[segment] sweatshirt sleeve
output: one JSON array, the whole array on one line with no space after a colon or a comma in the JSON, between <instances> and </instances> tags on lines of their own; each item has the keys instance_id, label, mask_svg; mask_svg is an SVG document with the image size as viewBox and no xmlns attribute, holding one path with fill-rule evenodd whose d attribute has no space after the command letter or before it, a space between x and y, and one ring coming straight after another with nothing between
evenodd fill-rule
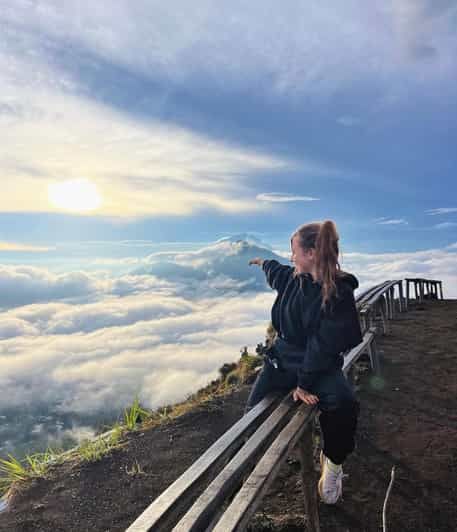
<instances>
[{"instance_id":1,"label":"sweatshirt sleeve","mask_svg":"<svg viewBox=\"0 0 457 532\"><path fill-rule=\"evenodd\" d=\"M266 280L270 287L280 292L285 286L289 277L292 272L293 268L287 265L283 265L273 258L269 260L264 260L263 263L262 268L266 275Z\"/></svg>"},{"instance_id":2,"label":"sweatshirt sleeve","mask_svg":"<svg viewBox=\"0 0 457 532\"><path fill-rule=\"evenodd\" d=\"M332 312L327 315L322 313L319 325L315 331L307 337L305 352L302 365L298 372L298 386L307 391L321 373L334 366L335 360L341 353L358 345L363 339L357 310L354 297L353 290L348 290L335 303Z\"/></svg>"}]
</instances>

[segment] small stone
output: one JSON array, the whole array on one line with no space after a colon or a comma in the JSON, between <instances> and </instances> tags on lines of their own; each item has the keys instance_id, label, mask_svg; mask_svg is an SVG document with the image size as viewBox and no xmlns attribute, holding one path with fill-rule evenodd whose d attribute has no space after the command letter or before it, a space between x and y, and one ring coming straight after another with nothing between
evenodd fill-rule
<instances>
[{"instance_id":1,"label":"small stone","mask_svg":"<svg viewBox=\"0 0 457 532\"><path fill-rule=\"evenodd\" d=\"M32 507L34 510L38 510L43 509L45 508L45 504L41 503L36 503L32 505Z\"/></svg>"}]
</instances>

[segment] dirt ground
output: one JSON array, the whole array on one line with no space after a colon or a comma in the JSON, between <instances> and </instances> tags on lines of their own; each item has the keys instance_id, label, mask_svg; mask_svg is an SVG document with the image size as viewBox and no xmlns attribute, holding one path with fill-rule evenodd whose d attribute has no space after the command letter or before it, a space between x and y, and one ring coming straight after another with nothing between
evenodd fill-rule
<instances>
[{"instance_id":1,"label":"dirt ground","mask_svg":"<svg viewBox=\"0 0 457 532\"><path fill-rule=\"evenodd\" d=\"M387 336L378 335L376 339L382 365L382 380L374 381L365 364L360 364L357 392L361 405L356 448L344 464L343 500L331 507L321 503L319 508L322 532L377 532L382 530L382 509L392 467L397 468L387 510L388 531L453 532L457 529L457 300L430 300L412 306L409 312L399 314L389 324L390 330ZM223 433L240 418L250 387L245 386L225 398L220 398L167 424L128 436L125 447L115 451L98 462L84 465L69 463L54 468L49 479L38 479L12 500L9 510L0 514L0 532L53 531L96 531L111 532L125 530L140 513ZM292 452L250 524L250 530L303 530L303 505L300 482L299 462ZM145 474L128 475L136 459Z\"/></svg>"}]
</instances>

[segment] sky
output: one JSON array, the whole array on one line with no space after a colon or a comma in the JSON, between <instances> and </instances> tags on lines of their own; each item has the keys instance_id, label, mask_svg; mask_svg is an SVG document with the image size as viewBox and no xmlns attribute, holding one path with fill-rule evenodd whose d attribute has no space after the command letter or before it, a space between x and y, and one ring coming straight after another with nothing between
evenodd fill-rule
<instances>
[{"instance_id":1,"label":"sky","mask_svg":"<svg viewBox=\"0 0 457 532\"><path fill-rule=\"evenodd\" d=\"M0 15L0 178L0 389L0 453L61 438L64 432L76 438L93 433L95 420L123 410L137 391L145 406L154 407L183 398L217 376L218 366L238 358L241 346L253 347L263 339L273 297L260 273L246 264L254 255L288 260L290 233L303 222L332 219L339 230L342 267L358 276L361 290L383 280L418 276L443 281L444 297L457 298L457 149L457 2L450 0L341 1L315 2L253 0L249 2L120 1L116 2L3 0ZM26 421L19 430L15 420L19 411Z\"/></svg>"}]
</instances>

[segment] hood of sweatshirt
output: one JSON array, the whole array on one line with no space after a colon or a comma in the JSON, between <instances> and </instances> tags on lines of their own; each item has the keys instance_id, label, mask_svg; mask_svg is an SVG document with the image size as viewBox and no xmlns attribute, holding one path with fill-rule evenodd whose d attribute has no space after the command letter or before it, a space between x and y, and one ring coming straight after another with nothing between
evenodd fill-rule
<instances>
[{"instance_id":1,"label":"hood of sweatshirt","mask_svg":"<svg viewBox=\"0 0 457 532\"><path fill-rule=\"evenodd\" d=\"M344 288L351 288L353 291L359 287L359 282L356 276L351 273L341 270L337 270L336 282L338 286L343 285ZM298 276L303 276L314 283L313 276L309 273L303 273ZM320 285L321 283L318 281L316 284Z\"/></svg>"},{"instance_id":2,"label":"hood of sweatshirt","mask_svg":"<svg viewBox=\"0 0 457 532\"><path fill-rule=\"evenodd\" d=\"M344 283L348 285L354 290L358 288L359 286L359 282L356 276L348 272L342 271L344 270L340 270L337 275L337 282L339 279L339 281Z\"/></svg>"}]
</instances>

